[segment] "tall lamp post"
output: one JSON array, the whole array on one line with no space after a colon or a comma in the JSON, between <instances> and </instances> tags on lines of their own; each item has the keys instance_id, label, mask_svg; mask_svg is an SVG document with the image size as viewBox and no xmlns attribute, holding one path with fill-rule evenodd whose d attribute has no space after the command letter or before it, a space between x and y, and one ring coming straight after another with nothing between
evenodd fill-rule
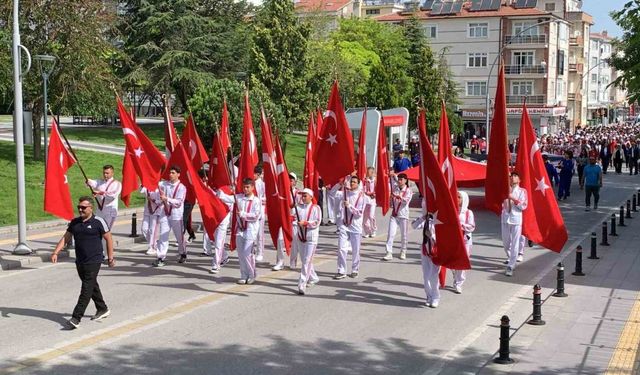
<instances>
[{"instance_id":1,"label":"tall lamp post","mask_svg":"<svg viewBox=\"0 0 640 375\"><path fill-rule=\"evenodd\" d=\"M56 64L56 59L54 56L46 55L34 55L33 58L38 64L38 68L43 80L43 117L44 121L43 125L44 129L44 159L45 173L47 168L48 146L48 98L47 94L48 80Z\"/></svg>"},{"instance_id":2,"label":"tall lamp post","mask_svg":"<svg viewBox=\"0 0 640 375\"><path fill-rule=\"evenodd\" d=\"M19 0L13 0L13 27L12 50L13 66L14 88L14 116L16 151L16 174L17 196L18 232L18 242L12 253L18 255L23 255L32 254L32 249L26 244L26 211L25 188L24 154L23 123L23 103L22 82L23 76L30 70L31 64L31 57L28 50L22 45L20 40L19 19ZM21 50L25 51L27 58L27 68L23 73L21 66Z\"/></svg>"}]
</instances>

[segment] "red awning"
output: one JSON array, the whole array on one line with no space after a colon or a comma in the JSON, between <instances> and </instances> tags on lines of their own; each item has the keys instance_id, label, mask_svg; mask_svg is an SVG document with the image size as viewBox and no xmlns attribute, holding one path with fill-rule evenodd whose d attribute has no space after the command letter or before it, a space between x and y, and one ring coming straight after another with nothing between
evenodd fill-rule
<instances>
[{"instance_id":1,"label":"red awning","mask_svg":"<svg viewBox=\"0 0 640 375\"><path fill-rule=\"evenodd\" d=\"M483 187L486 177L486 164L481 163L465 159L454 157L453 165L458 188L459 187L474 188L479 187ZM409 179L414 182L419 181L419 167L414 167L405 171Z\"/></svg>"}]
</instances>

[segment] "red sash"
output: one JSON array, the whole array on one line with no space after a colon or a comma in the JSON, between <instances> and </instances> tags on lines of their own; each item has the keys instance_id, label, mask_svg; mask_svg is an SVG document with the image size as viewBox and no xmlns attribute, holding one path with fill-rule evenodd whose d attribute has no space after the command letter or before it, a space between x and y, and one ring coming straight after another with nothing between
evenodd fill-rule
<instances>
[{"instance_id":1,"label":"red sash","mask_svg":"<svg viewBox=\"0 0 640 375\"><path fill-rule=\"evenodd\" d=\"M164 205L165 214L168 216L171 214L172 210L173 206L172 208L171 206L167 207L166 201ZM180 183L178 183L173 193L172 199L175 199L175 197L179 188L182 184Z\"/></svg>"},{"instance_id":2,"label":"red sash","mask_svg":"<svg viewBox=\"0 0 640 375\"><path fill-rule=\"evenodd\" d=\"M305 225L304 230L305 231L301 230L304 228L300 227L297 234L298 238L301 242L306 243L307 241L307 233L308 229ZM311 214L316 206L317 205L311 204L311 206L307 213L307 216L305 220L308 224Z\"/></svg>"},{"instance_id":3,"label":"red sash","mask_svg":"<svg viewBox=\"0 0 640 375\"><path fill-rule=\"evenodd\" d=\"M247 227L247 223L245 219L239 218L239 226L242 231L246 230ZM251 211L252 203L253 203L253 199L251 199L245 208L245 212L247 213Z\"/></svg>"},{"instance_id":4,"label":"red sash","mask_svg":"<svg viewBox=\"0 0 640 375\"><path fill-rule=\"evenodd\" d=\"M394 199L392 203L392 215L393 217L397 217L400 207L402 204L402 199L404 199L409 189L408 186L405 186L405 189L403 193L402 194L402 198L398 204L396 206L396 202L397 198L394 197Z\"/></svg>"},{"instance_id":5,"label":"red sash","mask_svg":"<svg viewBox=\"0 0 640 375\"><path fill-rule=\"evenodd\" d=\"M100 210L102 211L106 197L103 197L102 200L102 204L99 199L99 198L96 199L96 203L99 209ZM107 186L104 191L106 193L108 190L110 186L110 185L116 180L112 178L110 182L107 185Z\"/></svg>"},{"instance_id":6,"label":"red sash","mask_svg":"<svg viewBox=\"0 0 640 375\"><path fill-rule=\"evenodd\" d=\"M347 208L345 205L344 209L345 215L344 219L344 223L346 226L350 226L353 220L353 215L352 213L350 218L349 215L349 213ZM358 196L354 205L355 206L357 206L362 196L362 195L361 191ZM346 196L346 191L345 193L345 198L349 199Z\"/></svg>"}]
</instances>

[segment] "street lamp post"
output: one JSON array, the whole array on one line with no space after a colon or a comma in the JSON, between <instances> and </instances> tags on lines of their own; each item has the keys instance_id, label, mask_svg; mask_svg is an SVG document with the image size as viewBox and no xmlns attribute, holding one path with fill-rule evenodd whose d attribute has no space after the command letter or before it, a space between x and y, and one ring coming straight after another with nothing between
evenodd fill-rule
<instances>
[{"instance_id":1,"label":"street lamp post","mask_svg":"<svg viewBox=\"0 0 640 375\"><path fill-rule=\"evenodd\" d=\"M33 59L37 61L39 70L43 80L43 120L44 132L44 155L45 177L46 173L48 152L48 96L47 86L49 77L55 67L56 59L54 56L46 55L34 55Z\"/></svg>"},{"instance_id":2,"label":"street lamp post","mask_svg":"<svg viewBox=\"0 0 640 375\"><path fill-rule=\"evenodd\" d=\"M17 195L18 233L18 242L12 253L18 255L25 255L33 253L31 249L26 242L26 211L25 188L24 153L23 124L23 102L22 83L23 75L29 72L31 65L31 57L27 48L21 45L19 27L19 0L13 0L13 29L12 50L13 66L14 88L14 116L16 151L16 173ZM21 49L25 52L27 56L28 65L26 70L22 73L21 60Z\"/></svg>"}]
</instances>

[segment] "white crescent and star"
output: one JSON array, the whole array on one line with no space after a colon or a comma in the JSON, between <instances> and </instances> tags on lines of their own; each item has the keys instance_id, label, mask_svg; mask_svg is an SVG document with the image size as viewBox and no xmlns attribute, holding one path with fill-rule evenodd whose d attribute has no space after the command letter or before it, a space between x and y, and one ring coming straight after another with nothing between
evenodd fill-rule
<instances>
[{"instance_id":1,"label":"white crescent and star","mask_svg":"<svg viewBox=\"0 0 640 375\"><path fill-rule=\"evenodd\" d=\"M535 155L535 153L539 151L540 149L540 148L537 141L535 141L532 145L530 153L530 163L533 164L533 159Z\"/></svg>"},{"instance_id":2,"label":"white crescent and star","mask_svg":"<svg viewBox=\"0 0 640 375\"><path fill-rule=\"evenodd\" d=\"M328 110L326 110L323 117L324 119L331 118L333 119L334 123L334 130L337 130L337 117L334 111ZM324 140L328 142L332 145L339 143L337 141L337 134L331 134L329 131L328 138Z\"/></svg>"},{"instance_id":3,"label":"white crescent and star","mask_svg":"<svg viewBox=\"0 0 640 375\"><path fill-rule=\"evenodd\" d=\"M453 177L454 179L453 173L453 169L450 161L448 157L447 157L443 163L442 167L442 171L445 175L447 178L447 184L450 189L453 184Z\"/></svg>"},{"instance_id":4,"label":"white crescent and star","mask_svg":"<svg viewBox=\"0 0 640 375\"><path fill-rule=\"evenodd\" d=\"M195 143L193 140L189 140L190 158L193 160L196 154L197 150L197 148Z\"/></svg>"},{"instance_id":5,"label":"white crescent and star","mask_svg":"<svg viewBox=\"0 0 640 375\"><path fill-rule=\"evenodd\" d=\"M256 150L256 140L255 135L252 129L249 129L249 146L251 154L253 154Z\"/></svg>"},{"instance_id":6,"label":"white crescent and star","mask_svg":"<svg viewBox=\"0 0 640 375\"><path fill-rule=\"evenodd\" d=\"M134 152L137 158L140 158L142 154L143 152L144 154L144 152L140 146L134 150Z\"/></svg>"},{"instance_id":7,"label":"white crescent and star","mask_svg":"<svg viewBox=\"0 0 640 375\"><path fill-rule=\"evenodd\" d=\"M545 178L544 176L540 179L535 179L537 183L536 191L541 191L544 197L545 195L546 189L550 189L550 186L545 183Z\"/></svg>"},{"instance_id":8,"label":"white crescent and star","mask_svg":"<svg viewBox=\"0 0 640 375\"><path fill-rule=\"evenodd\" d=\"M122 128L124 134L126 135L130 135L137 139L138 139L137 135L132 129L128 128L124 127L126 128Z\"/></svg>"}]
</instances>

